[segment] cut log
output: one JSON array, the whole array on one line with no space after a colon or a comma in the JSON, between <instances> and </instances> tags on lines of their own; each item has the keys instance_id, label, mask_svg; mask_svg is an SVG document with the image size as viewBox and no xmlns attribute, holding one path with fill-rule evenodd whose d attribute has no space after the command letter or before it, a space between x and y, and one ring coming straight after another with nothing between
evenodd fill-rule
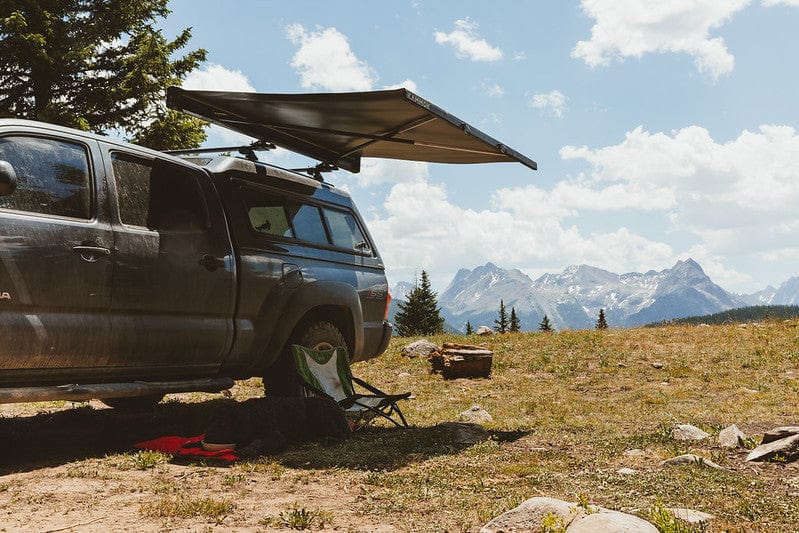
<instances>
[{"instance_id":1,"label":"cut log","mask_svg":"<svg viewBox=\"0 0 799 533\"><path fill-rule=\"evenodd\" d=\"M454 343L444 343L441 349L429 355L433 373L441 373L445 379L451 379L463 377L489 377L491 370L493 355L492 351L483 346Z\"/></svg>"}]
</instances>

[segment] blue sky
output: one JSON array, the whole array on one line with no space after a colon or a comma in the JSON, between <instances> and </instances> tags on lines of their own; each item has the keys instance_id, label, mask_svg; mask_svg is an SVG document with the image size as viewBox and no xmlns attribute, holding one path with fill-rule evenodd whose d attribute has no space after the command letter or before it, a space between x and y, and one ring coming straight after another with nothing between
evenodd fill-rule
<instances>
[{"instance_id":1,"label":"blue sky","mask_svg":"<svg viewBox=\"0 0 799 533\"><path fill-rule=\"evenodd\" d=\"M442 291L459 267L470 268L491 261L505 268L518 268L533 277L583 262L619 273L668 268L677 260L693 256L716 282L731 291L752 292L799 275L799 73L799 0L626 0L450 2L417 0L308 2L173 0L164 27L170 37L187 25L193 28L192 46L209 50L207 64L186 79L186 88L283 92L316 92L374 90L404 86L539 162L537 173L519 164L445 165L369 160L359 175L337 172L326 179L350 192L358 204L385 260L390 282L413 279L415 271L428 270L435 289ZM264 157L284 166L299 163L297 157L280 149ZM236 137L214 129L208 144L229 143Z\"/></svg>"}]
</instances>

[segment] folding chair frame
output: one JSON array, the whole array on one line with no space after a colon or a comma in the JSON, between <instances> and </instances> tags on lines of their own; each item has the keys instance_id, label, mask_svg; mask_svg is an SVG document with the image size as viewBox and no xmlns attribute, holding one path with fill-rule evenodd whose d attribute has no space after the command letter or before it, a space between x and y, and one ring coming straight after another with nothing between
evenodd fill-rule
<instances>
[{"instance_id":1,"label":"folding chair frame","mask_svg":"<svg viewBox=\"0 0 799 533\"><path fill-rule=\"evenodd\" d=\"M376 387L352 375L350 370L349 375L353 382L372 394L361 394L347 395L336 403L349 414L357 415L353 422L356 430L366 426L375 417L381 417L389 421L398 427L408 429L409 426L397 402L410 397L411 392L391 395L385 393ZM326 392L307 382L299 371L297 373L304 388L314 394L336 400ZM371 405L363 401L369 399L380 399L379 403ZM349 410L354 406L360 407L359 411ZM397 416L400 422L394 419L393 415ZM310 350L301 346L295 345L305 350ZM346 349L343 354L347 354ZM296 366L296 358L294 362Z\"/></svg>"}]
</instances>

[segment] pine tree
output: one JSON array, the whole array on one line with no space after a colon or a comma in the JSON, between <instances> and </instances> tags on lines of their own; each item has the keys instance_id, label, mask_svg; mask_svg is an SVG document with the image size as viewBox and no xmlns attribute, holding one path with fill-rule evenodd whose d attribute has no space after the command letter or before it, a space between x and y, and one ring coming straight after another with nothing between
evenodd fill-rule
<instances>
[{"instance_id":1,"label":"pine tree","mask_svg":"<svg viewBox=\"0 0 799 533\"><path fill-rule=\"evenodd\" d=\"M398 302L399 310L396 314L394 319L399 336L426 335L436 334L443 331L444 318L440 316L440 310L437 306L437 295L431 288L427 273L423 270L421 274L421 282L409 293L407 302Z\"/></svg>"},{"instance_id":2,"label":"pine tree","mask_svg":"<svg viewBox=\"0 0 799 533\"><path fill-rule=\"evenodd\" d=\"M505 306L503 300L501 300L499 312L499 318L494 320L494 324L495 324L499 333L507 333L509 325L508 318Z\"/></svg>"},{"instance_id":3,"label":"pine tree","mask_svg":"<svg viewBox=\"0 0 799 533\"><path fill-rule=\"evenodd\" d=\"M601 330L608 329L608 325L606 321L605 315L603 309L600 309L598 319L596 324L595 327L597 330Z\"/></svg>"},{"instance_id":4,"label":"pine tree","mask_svg":"<svg viewBox=\"0 0 799 533\"><path fill-rule=\"evenodd\" d=\"M520 321L516 314L514 306L511 309L510 319L509 332L520 332Z\"/></svg>"},{"instance_id":5,"label":"pine tree","mask_svg":"<svg viewBox=\"0 0 799 533\"><path fill-rule=\"evenodd\" d=\"M191 37L191 29L185 29L171 42L156 28L169 13L168 0L67 0L61 1L24 1L0 2L0 115L38 120L100 133L116 129L129 139L156 149L197 147L205 139L204 122L165 108L165 91L168 86L177 85L206 58L206 50L200 49L177 56L187 45Z\"/></svg>"},{"instance_id":6,"label":"pine tree","mask_svg":"<svg viewBox=\"0 0 799 533\"><path fill-rule=\"evenodd\" d=\"M466 326L466 335L471 335L474 333L473 328L469 321L467 321Z\"/></svg>"},{"instance_id":7,"label":"pine tree","mask_svg":"<svg viewBox=\"0 0 799 533\"><path fill-rule=\"evenodd\" d=\"M539 330L543 332L552 332L554 331L553 327L552 327L547 315L544 315L544 316L542 320L539 324Z\"/></svg>"}]
</instances>

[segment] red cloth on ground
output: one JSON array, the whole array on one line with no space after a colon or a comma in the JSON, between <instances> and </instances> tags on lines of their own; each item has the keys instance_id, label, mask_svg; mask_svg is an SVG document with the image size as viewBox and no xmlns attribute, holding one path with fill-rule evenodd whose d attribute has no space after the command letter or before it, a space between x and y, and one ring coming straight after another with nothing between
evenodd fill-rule
<instances>
[{"instance_id":1,"label":"red cloth on ground","mask_svg":"<svg viewBox=\"0 0 799 533\"><path fill-rule=\"evenodd\" d=\"M233 449L226 449L215 451L207 451L202 448L202 442L204 434L193 437L167 436L141 442L133 445L133 448L153 451L157 451L170 454L177 458L194 459L211 459L231 462L239 460Z\"/></svg>"}]
</instances>

